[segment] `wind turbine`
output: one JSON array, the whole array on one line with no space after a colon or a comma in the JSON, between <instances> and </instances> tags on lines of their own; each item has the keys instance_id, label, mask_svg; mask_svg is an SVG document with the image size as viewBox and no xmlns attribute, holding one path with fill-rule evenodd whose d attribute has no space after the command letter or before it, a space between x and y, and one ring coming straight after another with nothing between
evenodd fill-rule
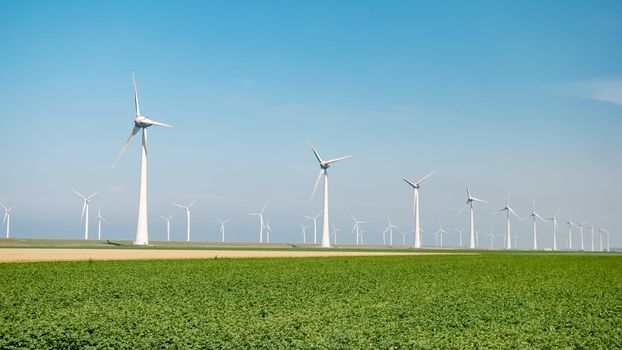
<instances>
[{"instance_id":1,"label":"wind turbine","mask_svg":"<svg viewBox=\"0 0 622 350\"><path fill-rule=\"evenodd\" d=\"M572 242L572 227L573 227L577 228L578 226L572 221L570 217L568 217L567 226L568 224L568 249L571 250L573 249Z\"/></svg>"},{"instance_id":2,"label":"wind turbine","mask_svg":"<svg viewBox=\"0 0 622 350\"><path fill-rule=\"evenodd\" d=\"M101 231L102 221L109 224L109 223L101 214L101 206L98 210L98 214L96 218L97 218L98 222L98 240L101 240Z\"/></svg>"},{"instance_id":3,"label":"wind turbine","mask_svg":"<svg viewBox=\"0 0 622 350\"><path fill-rule=\"evenodd\" d=\"M435 232L435 235L439 237L440 237L440 246L443 247L443 234L448 233L442 227L442 225L439 225L439 230Z\"/></svg>"},{"instance_id":4,"label":"wind turbine","mask_svg":"<svg viewBox=\"0 0 622 350\"><path fill-rule=\"evenodd\" d=\"M356 232L356 244L358 245L362 244L362 235L360 225L361 224L365 223L364 221L360 221L358 220L351 214L354 224L353 228L351 232Z\"/></svg>"},{"instance_id":5,"label":"wind turbine","mask_svg":"<svg viewBox=\"0 0 622 350\"><path fill-rule=\"evenodd\" d=\"M425 176L417 182L413 182L403 177L401 178L412 187L414 191L413 198L413 211L415 223L415 227L414 242L415 248L421 248L420 224L419 211L419 193L420 185L428 178L433 175L435 171L432 172Z\"/></svg>"},{"instance_id":6,"label":"wind turbine","mask_svg":"<svg viewBox=\"0 0 622 350\"><path fill-rule=\"evenodd\" d=\"M333 225L331 225L333 230L332 232L333 240L333 244L336 245L337 243L337 232L342 230L337 228Z\"/></svg>"},{"instance_id":7,"label":"wind turbine","mask_svg":"<svg viewBox=\"0 0 622 350\"><path fill-rule=\"evenodd\" d=\"M557 234L558 226L557 217L559 213L560 210L558 209L554 216L546 218L549 220L553 222L553 251L556 251L557 249Z\"/></svg>"},{"instance_id":8,"label":"wind turbine","mask_svg":"<svg viewBox=\"0 0 622 350\"><path fill-rule=\"evenodd\" d=\"M221 242L224 242L225 240L225 225L229 220L230 219L226 219L222 220L218 218L216 218L217 220L220 224L220 230Z\"/></svg>"},{"instance_id":9,"label":"wind turbine","mask_svg":"<svg viewBox=\"0 0 622 350\"><path fill-rule=\"evenodd\" d=\"M309 225L305 226L301 224L300 225L300 226L302 230L301 235L303 238L303 243L307 244L306 243L306 229L309 228Z\"/></svg>"},{"instance_id":10,"label":"wind turbine","mask_svg":"<svg viewBox=\"0 0 622 350\"><path fill-rule=\"evenodd\" d=\"M598 229L606 234L606 251L608 252L610 251L609 240L609 231L603 228L600 228Z\"/></svg>"},{"instance_id":11,"label":"wind turbine","mask_svg":"<svg viewBox=\"0 0 622 350\"><path fill-rule=\"evenodd\" d=\"M582 223L576 223L576 224L579 228L579 234L581 251L584 251L584 227L586 223L584 222L580 222Z\"/></svg>"},{"instance_id":12,"label":"wind turbine","mask_svg":"<svg viewBox=\"0 0 622 350\"><path fill-rule=\"evenodd\" d=\"M6 237L7 239L10 238L10 218L12 211L15 207L14 206L9 208L7 208L4 204L0 202L0 206L1 204L5 211L5 214L2 223L4 225L6 221Z\"/></svg>"},{"instance_id":13,"label":"wind turbine","mask_svg":"<svg viewBox=\"0 0 622 350\"><path fill-rule=\"evenodd\" d=\"M510 220L511 214L518 218L519 217L511 207L510 204L510 193L508 190L508 195L505 206L504 208L500 209L497 213L504 211L506 212L506 221L507 225L506 232L506 236L505 241L506 245L506 249L512 249L511 240L511 224Z\"/></svg>"},{"instance_id":14,"label":"wind turbine","mask_svg":"<svg viewBox=\"0 0 622 350\"><path fill-rule=\"evenodd\" d=\"M402 236L402 245L405 246L406 246L406 234L409 232L405 231L401 231L401 229L399 232Z\"/></svg>"},{"instance_id":15,"label":"wind turbine","mask_svg":"<svg viewBox=\"0 0 622 350\"><path fill-rule=\"evenodd\" d=\"M464 230L464 228L459 228L461 229L454 229L459 235L459 246L462 247L463 245L462 235Z\"/></svg>"},{"instance_id":16,"label":"wind turbine","mask_svg":"<svg viewBox=\"0 0 622 350\"><path fill-rule=\"evenodd\" d=\"M476 241L474 225L474 221L473 202L480 202L485 204L488 203L487 201L477 198L471 195L468 185L466 188L467 194L467 200L465 206L459 210L458 215L468 206L470 209L470 241L469 248L474 249L476 246Z\"/></svg>"},{"instance_id":17,"label":"wind turbine","mask_svg":"<svg viewBox=\"0 0 622 350\"><path fill-rule=\"evenodd\" d=\"M321 168L316 181L314 189L310 198L313 199L316 190L321 177L323 174L324 182L323 216L322 235L322 240L321 247L326 248L330 248L329 216L328 197L328 179L327 170L331 164L341 160L346 159L352 157L351 155L346 156L337 158L330 160L323 160L320 156L317 151L311 143L307 139L307 141L312 149L314 154L318 161Z\"/></svg>"},{"instance_id":18,"label":"wind turbine","mask_svg":"<svg viewBox=\"0 0 622 350\"><path fill-rule=\"evenodd\" d=\"M533 236L533 250L537 250L538 249L537 240L537 221L538 219L545 223L545 220L536 212L535 201L534 199L533 204L533 208L531 214L527 217L531 217L533 221L533 230L532 228Z\"/></svg>"},{"instance_id":19,"label":"wind turbine","mask_svg":"<svg viewBox=\"0 0 622 350\"><path fill-rule=\"evenodd\" d=\"M85 196L76 190L74 189L71 190L84 200L81 218L81 223L84 218L85 214L86 213L84 233L84 239L86 240L88 239L89 223L89 204L91 199L96 195L101 192L101 190L96 192L89 196Z\"/></svg>"},{"instance_id":20,"label":"wind turbine","mask_svg":"<svg viewBox=\"0 0 622 350\"><path fill-rule=\"evenodd\" d=\"M149 119L148 117L141 115L134 71L132 71L133 92L134 96L135 108L136 115L134 119L134 125L128 137L119 154L113 164L113 168L123 155L134 135L141 131L142 138L141 149L141 162L140 171L139 194L138 213L136 237L134 245L148 245L148 224L147 201L147 128L153 125L170 128L172 128L171 125Z\"/></svg>"},{"instance_id":21,"label":"wind turbine","mask_svg":"<svg viewBox=\"0 0 622 350\"><path fill-rule=\"evenodd\" d=\"M170 241L170 222L175 215L175 214L170 215L172 216L167 217L160 215L158 216L161 218L166 221L167 235L167 241Z\"/></svg>"},{"instance_id":22,"label":"wind turbine","mask_svg":"<svg viewBox=\"0 0 622 350\"><path fill-rule=\"evenodd\" d=\"M266 228L266 243L269 243L270 241L270 234L272 231L272 229L270 225L270 218L268 218L265 228Z\"/></svg>"},{"instance_id":23,"label":"wind turbine","mask_svg":"<svg viewBox=\"0 0 622 350\"><path fill-rule=\"evenodd\" d=\"M320 211L314 216L308 216L304 215L303 217L307 218L308 219L313 220L313 243L316 244L317 244L317 221L318 217L323 213Z\"/></svg>"},{"instance_id":24,"label":"wind turbine","mask_svg":"<svg viewBox=\"0 0 622 350\"><path fill-rule=\"evenodd\" d=\"M393 229L396 228L394 229L400 228L397 226L392 224L392 223L389 217L387 217L388 222L388 226L387 227L383 233L383 236L387 231L389 234L389 245L392 246L393 244Z\"/></svg>"},{"instance_id":25,"label":"wind turbine","mask_svg":"<svg viewBox=\"0 0 622 350\"><path fill-rule=\"evenodd\" d=\"M493 248L494 242L494 240L496 237L493 232L493 229L495 228L491 228L491 229L488 235L487 235L490 239L490 244L489 248Z\"/></svg>"},{"instance_id":26,"label":"wind turbine","mask_svg":"<svg viewBox=\"0 0 622 350\"><path fill-rule=\"evenodd\" d=\"M266 203L260 211L261 212L255 213L247 213L247 215L258 216L260 220L260 232L259 242L262 243L263 243L263 231L264 225L263 214L266 207L268 203L266 201Z\"/></svg>"},{"instance_id":27,"label":"wind turbine","mask_svg":"<svg viewBox=\"0 0 622 350\"><path fill-rule=\"evenodd\" d=\"M186 206L180 204L174 203L172 204L174 205L181 208L186 210L187 218L187 242L190 242L191 223L190 218L190 209L195 203L198 198L198 195L195 199Z\"/></svg>"},{"instance_id":28,"label":"wind turbine","mask_svg":"<svg viewBox=\"0 0 622 350\"><path fill-rule=\"evenodd\" d=\"M512 237L514 240L514 246L516 250L517 248L517 244L518 236L515 234L513 234Z\"/></svg>"},{"instance_id":29,"label":"wind turbine","mask_svg":"<svg viewBox=\"0 0 622 350\"><path fill-rule=\"evenodd\" d=\"M587 226L590 230L591 246L591 250L592 252L595 251L594 246L594 226L591 224Z\"/></svg>"}]
</instances>

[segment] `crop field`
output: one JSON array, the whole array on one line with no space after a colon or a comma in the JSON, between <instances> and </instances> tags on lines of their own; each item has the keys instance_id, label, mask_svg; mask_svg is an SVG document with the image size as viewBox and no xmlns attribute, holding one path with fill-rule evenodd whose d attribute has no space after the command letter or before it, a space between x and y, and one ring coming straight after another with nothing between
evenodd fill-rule
<instances>
[{"instance_id":1,"label":"crop field","mask_svg":"<svg viewBox=\"0 0 622 350\"><path fill-rule=\"evenodd\" d=\"M524 349L622 349L622 257L616 255L484 253L477 255L351 257L182 260L0 263L0 348L46 348L65 349L88 348L130 349L178 348L271 349L337 349L341 348L384 349L442 348L449 349L489 348Z\"/></svg>"}]
</instances>

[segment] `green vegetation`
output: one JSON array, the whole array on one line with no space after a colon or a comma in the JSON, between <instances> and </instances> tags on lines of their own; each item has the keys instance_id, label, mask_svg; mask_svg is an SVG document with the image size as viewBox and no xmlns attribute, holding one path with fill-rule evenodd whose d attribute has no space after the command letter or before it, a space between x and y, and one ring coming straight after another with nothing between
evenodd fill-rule
<instances>
[{"instance_id":1,"label":"green vegetation","mask_svg":"<svg viewBox=\"0 0 622 350\"><path fill-rule=\"evenodd\" d=\"M269 259L172 260L164 261L101 261L0 264L0 348L98 348L121 349L188 348L284 348L358 348L391 349L434 348L459 349L471 348L542 349L622 349L622 260L619 256L591 255L505 254L497 253L477 255Z\"/></svg>"}]
</instances>

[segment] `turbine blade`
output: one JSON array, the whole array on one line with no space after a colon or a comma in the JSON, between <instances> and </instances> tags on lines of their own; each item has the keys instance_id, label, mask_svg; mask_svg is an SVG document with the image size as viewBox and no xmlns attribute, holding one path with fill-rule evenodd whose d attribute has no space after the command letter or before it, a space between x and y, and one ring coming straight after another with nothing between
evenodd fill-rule
<instances>
[{"instance_id":1,"label":"turbine blade","mask_svg":"<svg viewBox=\"0 0 622 350\"><path fill-rule=\"evenodd\" d=\"M470 191L468 186L466 186L467 195L470 200L471 196Z\"/></svg>"},{"instance_id":2,"label":"turbine blade","mask_svg":"<svg viewBox=\"0 0 622 350\"><path fill-rule=\"evenodd\" d=\"M517 218L519 218L519 216L513 209L509 208L509 211Z\"/></svg>"},{"instance_id":3,"label":"turbine blade","mask_svg":"<svg viewBox=\"0 0 622 350\"><path fill-rule=\"evenodd\" d=\"M490 202L474 197L471 197L471 200L477 202L479 202L487 204Z\"/></svg>"},{"instance_id":4,"label":"turbine blade","mask_svg":"<svg viewBox=\"0 0 622 350\"><path fill-rule=\"evenodd\" d=\"M7 209L7 208L1 201L0 204L6 211Z\"/></svg>"},{"instance_id":5,"label":"turbine blade","mask_svg":"<svg viewBox=\"0 0 622 350\"><path fill-rule=\"evenodd\" d=\"M427 175L421 179L417 182L418 186L420 184L430 177L436 172L434 171L431 172Z\"/></svg>"},{"instance_id":6,"label":"turbine blade","mask_svg":"<svg viewBox=\"0 0 622 350\"><path fill-rule=\"evenodd\" d=\"M83 205L83 207L81 217L81 223L83 220L86 208L86 200Z\"/></svg>"},{"instance_id":7,"label":"turbine blade","mask_svg":"<svg viewBox=\"0 0 622 350\"><path fill-rule=\"evenodd\" d=\"M98 194L102 192L102 190L99 190L97 191L90 196L86 198L86 200L90 200L91 199Z\"/></svg>"},{"instance_id":8,"label":"turbine blade","mask_svg":"<svg viewBox=\"0 0 622 350\"><path fill-rule=\"evenodd\" d=\"M467 204L460 209L457 213L456 216L460 215L464 210L464 209L468 207L468 201Z\"/></svg>"},{"instance_id":9,"label":"turbine blade","mask_svg":"<svg viewBox=\"0 0 622 350\"><path fill-rule=\"evenodd\" d=\"M324 171L324 169L320 169L320 170L317 177L313 191L310 198L310 201L313 200L315 194L319 183L322 175Z\"/></svg>"},{"instance_id":10,"label":"turbine blade","mask_svg":"<svg viewBox=\"0 0 622 350\"><path fill-rule=\"evenodd\" d=\"M319 163L321 163L323 162L319 154L315 148L307 138L306 140L307 142L312 149L313 152Z\"/></svg>"},{"instance_id":11,"label":"turbine blade","mask_svg":"<svg viewBox=\"0 0 622 350\"><path fill-rule=\"evenodd\" d=\"M172 125L160 122L148 118L144 118L144 123L148 124L153 125L170 128L174 128L173 127Z\"/></svg>"},{"instance_id":12,"label":"turbine blade","mask_svg":"<svg viewBox=\"0 0 622 350\"><path fill-rule=\"evenodd\" d=\"M80 193L76 190L72 188L72 191L75 193L84 200L86 201L88 199L85 197ZM6 210L6 207L5 208Z\"/></svg>"},{"instance_id":13,"label":"turbine blade","mask_svg":"<svg viewBox=\"0 0 622 350\"><path fill-rule=\"evenodd\" d=\"M6 210L5 213L2 223L3 226L7 218L8 214L8 213Z\"/></svg>"},{"instance_id":14,"label":"turbine blade","mask_svg":"<svg viewBox=\"0 0 622 350\"><path fill-rule=\"evenodd\" d=\"M193 206L199 197L197 197L199 196L195 197L195 199L188 205L188 209Z\"/></svg>"},{"instance_id":15,"label":"turbine blade","mask_svg":"<svg viewBox=\"0 0 622 350\"><path fill-rule=\"evenodd\" d=\"M416 184L403 177L401 177L404 181L410 185L411 187L416 188Z\"/></svg>"},{"instance_id":16,"label":"turbine blade","mask_svg":"<svg viewBox=\"0 0 622 350\"><path fill-rule=\"evenodd\" d=\"M114 168L119 160L120 160L127 148L132 138L140 129L139 127L135 126L134 126L131 131L122 148L117 157L113 163L112 167Z\"/></svg>"},{"instance_id":17,"label":"turbine blade","mask_svg":"<svg viewBox=\"0 0 622 350\"><path fill-rule=\"evenodd\" d=\"M135 73L132 69L132 75L133 91L135 103L135 106L136 116L140 116L140 112L139 101L137 91L137 86L135 77Z\"/></svg>"},{"instance_id":18,"label":"turbine blade","mask_svg":"<svg viewBox=\"0 0 622 350\"><path fill-rule=\"evenodd\" d=\"M331 164L341 160L347 159L352 157L354 155L347 155L349 156L345 156L330 160L329 160L325 162L327 164Z\"/></svg>"},{"instance_id":19,"label":"turbine blade","mask_svg":"<svg viewBox=\"0 0 622 350\"><path fill-rule=\"evenodd\" d=\"M188 208L182 205L175 203L172 204L174 205L181 208L188 209Z\"/></svg>"}]
</instances>

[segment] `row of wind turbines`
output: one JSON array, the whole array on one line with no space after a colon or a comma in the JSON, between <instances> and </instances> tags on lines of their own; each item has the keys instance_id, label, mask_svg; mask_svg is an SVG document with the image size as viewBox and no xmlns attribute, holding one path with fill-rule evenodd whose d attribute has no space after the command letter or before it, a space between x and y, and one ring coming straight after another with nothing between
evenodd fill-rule
<instances>
[{"instance_id":1,"label":"row of wind turbines","mask_svg":"<svg viewBox=\"0 0 622 350\"><path fill-rule=\"evenodd\" d=\"M140 131L142 139L140 150L140 170L137 223L134 245L149 245L147 198L147 129L151 126L156 126L172 128L172 125L153 120L141 114L135 74L132 70L132 83L135 108L134 124L121 150L113 163L113 169L125 152L134 136ZM313 217L305 217L314 221L314 243L317 243L317 219L322 215L321 238L320 247L331 248L331 238L329 215L329 183L328 168L335 163L353 157L349 155L327 160L322 158L311 142L307 141L320 167L310 200L315 196L320 180L323 180L323 192L322 211ZM421 235L419 193L422 183L432 176L435 172L431 172L418 181L413 181L401 177L413 189L413 216L414 220L413 243L414 248L422 248ZM468 185L466 189L467 195L466 205L457 213L459 214L467 208L469 209L469 248L476 248L476 234L474 220L474 203L489 203L472 195ZM507 227L505 239L505 249L512 249L511 216L519 217L510 205L509 193L505 206L497 212L506 212L506 219ZM74 189L73 191L84 200L81 219L85 223L84 233L85 239L88 239L89 223L89 203L100 191L87 196ZM266 230L266 242L269 242L269 237L271 230L269 222L264 222L263 212L266 208L265 204L261 211L247 214L257 216L260 222L259 242L264 243L264 227ZM536 211L534 201L534 208L529 216L533 221L533 249L538 249L537 228L537 220L545 221ZM580 229L581 250L583 250L583 229L586 223L575 222L568 218L570 250L572 249L571 232L573 226ZM364 230L360 227L364 222L356 219L353 215L354 224L353 231L356 235L357 245L363 244L363 236ZM190 209L197 200L196 198L186 206L174 202L174 205L185 210L187 219L187 241L190 241ZM553 250L557 250L557 235L558 227L557 214L547 219L553 221ZM11 208L2 205L5 210L6 232L9 238ZM382 235L389 233L390 244L392 244L393 230L398 227L394 225L389 221L389 225ZM159 216L166 222L167 232L167 239L170 240L170 222L174 216ZM101 207L97 215L98 225L98 238L101 238L101 223L106 221L101 214ZM220 236L224 242L225 225L229 219L223 220L216 218L220 223ZM303 238L306 243L306 230L308 226L301 225ZM598 229L607 234L607 243L609 240L609 232L603 228ZM442 238L442 234L446 232L441 227L437 233ZM337 229L333 226L333 235L335 243ZM402 241L405 242L405 234Z\"/></svg>"}]
</instances>

